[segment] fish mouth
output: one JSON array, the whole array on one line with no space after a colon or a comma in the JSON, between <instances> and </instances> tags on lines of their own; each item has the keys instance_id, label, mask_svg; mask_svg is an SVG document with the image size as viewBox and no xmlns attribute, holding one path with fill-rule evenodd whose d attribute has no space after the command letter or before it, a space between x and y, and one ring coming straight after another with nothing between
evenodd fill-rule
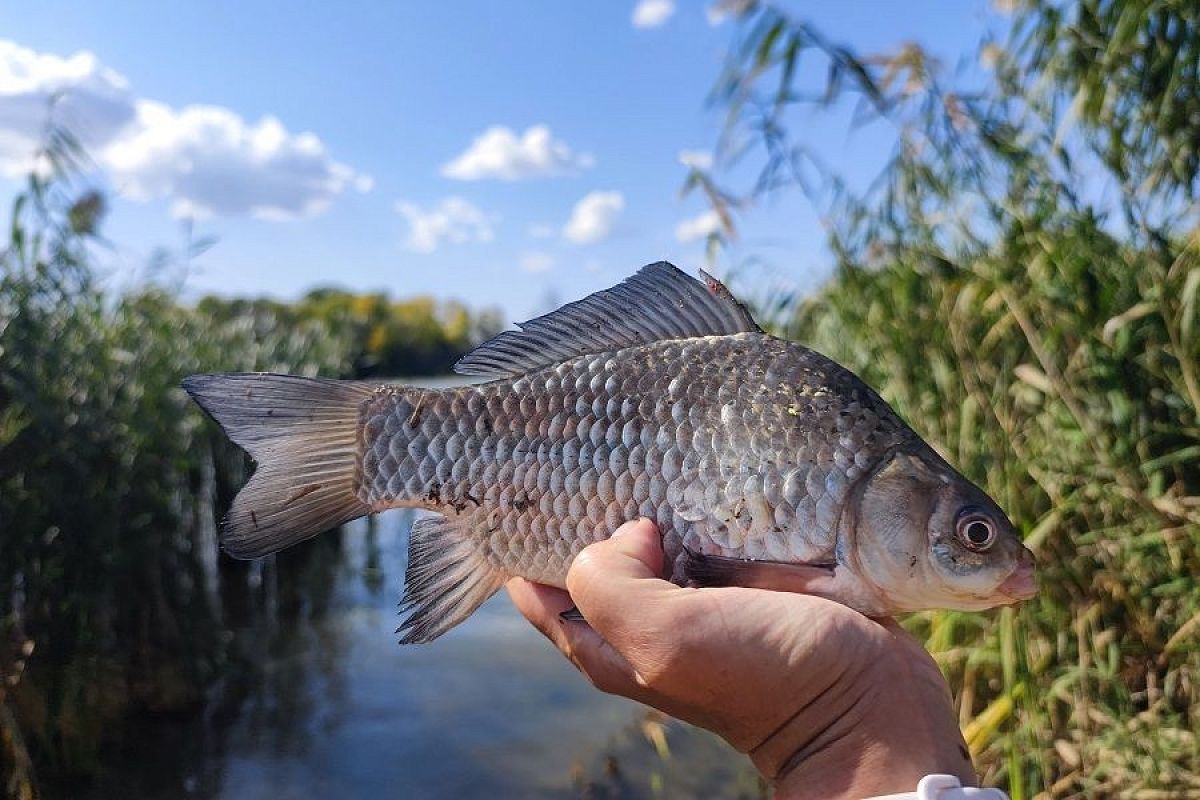
<instances>
[{"instance_id":1,"label":"fish mouth","mask_svg":"<svg viewBox=\"0 0 1200 800\"><path fill-rule=\"evenodd\" d=\"M1031 555L1026 550L1016 567L996 589L999 593L1015 601L1027 600L1035 596L1038 591L1033 560Z\"/></svg>"}]
</instances>

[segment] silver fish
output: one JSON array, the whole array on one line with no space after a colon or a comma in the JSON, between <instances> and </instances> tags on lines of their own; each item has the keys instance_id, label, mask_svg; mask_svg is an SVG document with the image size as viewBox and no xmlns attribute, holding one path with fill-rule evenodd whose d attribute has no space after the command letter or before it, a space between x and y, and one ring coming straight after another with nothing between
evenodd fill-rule
<instances>
[{"instance_id":1,"label":"silver fish","mask_svg":"<svg viewBox=\"0 0 1200 800\"><path fill-rule=\"evenodd\" d=\"M404 600L403 642L429 642L466 618L513 575L561 587L575 554L637 516L652 518L661 530L670 577L683 586L745 585L807 592L831 598L872 616L932 608L981 609L1025 599L1035 592L1032 557L997 503L950 466L853 373L810 349L765 334L724 286L706 274L698 281L660 261L618 285L505 332L463 357L455 370L491 381L443 390L260 374L197 375L184 380L185 389L259 465L236 499L223 526L223 547L236 558L262 557L362 515L399 507L420 507L439 513L412 526Z\"/></svg>"}]
</instances>

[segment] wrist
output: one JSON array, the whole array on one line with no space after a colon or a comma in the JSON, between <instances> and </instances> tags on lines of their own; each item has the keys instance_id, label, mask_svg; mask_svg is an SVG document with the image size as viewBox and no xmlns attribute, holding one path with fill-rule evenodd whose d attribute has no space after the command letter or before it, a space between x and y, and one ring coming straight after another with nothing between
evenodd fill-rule
<instances>
[{"instance_id":1,"label":"wrist","mask_svg":"<svg viewBox=\"0 0 1200 800\"><path fill-rule=\"evenodd\" d=\"M955 718L948 688L930 661L931 672L901 668L896 659L883 658L869 679L852 682L859 691L850 696L836 684L749 753L757 768L775 784L778 798L806 797L855 798L912 790L924 776L937 773L957 776L965 786L976 786L977 778ZM814 716L825 724L814 725Z\"/></svg>"},{"instance_id":2,"label":"wrist","mask_svg":"<svg viewBox=\"0 0 1200 800\"><path fill-rule=\"evenodd\" d=\"M911 792L926 775L939 773L955 775L964 786L975 786L977 781L969 760L953 747L921 741L899 745L895 742L882 742L877 736L860 733L853 733L816 749L804 748L783 764L772 780L777 800L812 797L859 799L901 792Z\"/></svg>"}]
</instances>

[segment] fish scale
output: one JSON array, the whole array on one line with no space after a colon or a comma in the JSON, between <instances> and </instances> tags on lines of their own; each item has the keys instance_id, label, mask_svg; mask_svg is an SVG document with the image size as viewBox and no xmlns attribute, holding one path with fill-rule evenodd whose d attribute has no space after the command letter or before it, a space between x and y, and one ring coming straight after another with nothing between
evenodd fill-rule
<instances>
[{"instance_id":1,"label":"fish scale","mask_svg":"<svg viewBox=\"0 0 1200 800\"><path fill-rule=\"evenodd\" d=\"M1032 558L995 502L946 463L855 375L819 353L765 334L724 286L709 276L697 282L663 261L646 267L625 282L498 335L459 360L456 370L488 381L445 390L259 374L199 375L186 379L183 386L259 464L235 499L222 527L222 545L241 559L266 555L364 514L403 506L438 512L412 524L403 606L402 643L431 641L467 617L512 575L562 587L576 554L637 516L653 518L662 534L669 578L682 585L781 588L819 594L873 615L925 608L985 608L1032 592Z\"/></svg>"},{"instance_id":2,"label":"fish scale","mask_svg":"<svg viewBox=\"0 0 1200 800\"><path fill-rule=\"evenodd\" d=\"M907 429L893 415L873 413L874 394L833 362L799 345L756 333L743 334L662 342L581 357L518 379L443 390L380 388L361 410L361 501L377 511L420 501L423 506L464 520L496 569L562 587L570 562L585 545L605 538L623 522L641 515L656 520L672 557L680 556L683 547L704 553L803 563L832 557L837 510L855 479L906 436ZM742 378L731 386L726 377L735 368ZM841 392L824 391L835 383Z\"/></svg>"}]
</instances>

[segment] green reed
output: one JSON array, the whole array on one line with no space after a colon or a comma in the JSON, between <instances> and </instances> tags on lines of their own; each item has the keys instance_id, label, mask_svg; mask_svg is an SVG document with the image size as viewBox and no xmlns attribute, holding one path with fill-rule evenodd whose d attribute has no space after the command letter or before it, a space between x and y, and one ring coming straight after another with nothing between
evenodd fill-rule
<instances>
[{"instance_id":1,"label":"green reed","mask_svg":"<svg viewBox=\"0 0 1200 800\"><path fill-rule=\"evenodd\" d=\"M120 739L122 723L131 713L198 710L232 656L220 604L223 579L245 580L244 569L218 560L214 516L244 479L245 459L198 411L178 385L183 376L210 371L269 371L347 377L438 362L441 369L495 327L494 315L470 314L460 305L322 290L294 304L207 298L195 305L181 303L172 292L147 281L126 292L106 291L93 266L106 247L98 235L105 199L79 183L75 148L66 134L56 134L47 149L52 178L34 177L13 205L7 246L0 254L0 680L0 796L33 797L39 775L83 779L100 766L105 747Z\"/></svg>"},{"instance_id":2,"label":"green reed","mask_svg":"<svg viewBox=\"0 0 1200 800\"><path fill-rule=\"evenodd\" d=\"M1013 797L1200 797L1200 551L1200 233L1195 215L1200 191L1196 52L1200 52L1200 7L1163 0L1008 3L1007 42L983 40L977 54L987 75L960 78L914 43L862 57L772 4L750 4L714 99L730 112L729 139L742 159L760 158L759 181L745 191L722 188L707 174L690 180L731 210L762 194L798 185L827 213L837 274L815 297L771 297L775 326L855 369L951 461L984 486L1008 510L1039 560L1041 593L1023 606L989 614L930 613L907 620L936 656L954 689L965 736L986 781L1006 787ZM874 184L853 192L790 127L804 119L794 109L846 108L895 131L895 151ZM802 63L826 70L826 91L807 95L797 86Z\"/></svg>"}]
</instances>

